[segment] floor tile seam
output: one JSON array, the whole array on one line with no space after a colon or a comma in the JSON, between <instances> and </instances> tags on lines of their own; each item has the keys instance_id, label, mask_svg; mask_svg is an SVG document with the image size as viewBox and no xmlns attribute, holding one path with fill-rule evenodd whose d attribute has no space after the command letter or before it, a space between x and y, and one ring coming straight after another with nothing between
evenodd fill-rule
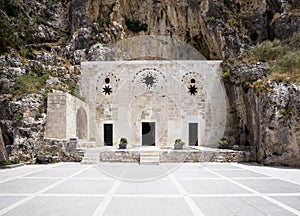
<instances>
[{"instance_id":1,"label":"floor tile seam","mask_svg":"<svg viewBox=\"0 0 300 216\"><path fill-rule=\"evenodd\" d=\"M249 187L233 180L228 178L228 177L222 175L214 172L215 171L209 170L210 172L214 173L219 176L230 182L243 188L249 191L258 195L262 198L269 201L270 202L294 214L295 214L296 211L298 213L295 215L300 215L300 212L293 208L281 202L275 200L253 189L252 189Z\"/></svg>"},{"instance_id":2,"label":"floor tile seam","mask_svg":"<svg viewBox=\"0 0 300 216\"><path fill-rule=\"evenodd\" d=\"M173 174L169 174L169 176L173 182L173 183L177 189L180 194L181 195L182 195L187 205L191 211L195 216L204 216L204 214L201 210L196 204L193 199L192 199L184 188L180 183L175 177Z\"/></svg>"},{"instance_id":3,"label":"floor tile seam","mask_svg":"<svg viewBox=\"0 0 300 216\"><path fill-rule=\"evenodd\" d=\"M87 169L89 168L87 167L83 169L78 171L78 172L72 174L68 176L62 178L58 181L40 190L35 193L35 194L39 194L43 193L48 190L68 180L73 179L71 178L83 172Z\"/></svg>"},{"instance_id":4,"label":"floor tile seam","mask_svg":"<svg viewBox=\"0 0 300 216\"><path fill-rule=\"evenodd\" d=\"M65 178L63 177L19 177L16 179L52 179L57 180Z\"/></svg>"},{"instance_id":5,"label":"floor tile seam","mask_svg":"<svg viewBox=\"0 0 300 216\"><path fill-rule=\"evenodd\" d=\"M206 178L198 177L176 177L177 180L221 180L221 178L217 177Z\"/></svg>"},{"instance_id":6,"label":"floor tile seam","mask_svg":"<svg viewBox=\"0 0 300 216\"><path fill-rule=\"evenodd\" d=\"M101 197L103 198L108 195L106 194L80 194L76 193L74 194L62 193L45 193L36 195L38 197Z\"/></svg>"},{"instance_id":7,"label":"floor tile seam","mask_svg":"<svg viewBox=\"0 0 300 216\"><path fill-rule=\"evenodd\" d=\"M250 194L244 193L240 193L242 194L190 194L191 197L243 197L247 196L256 197L266 196L273 197L300 197L300 193L264 193L260 194L248 193Z\"/></svg>"},{"instance_id":8,"label":"floor tile seam","mask_svg":"<svg viewBox=\"0 0 300 216\"><path fill-rule=\"evenodd\" d=\"M256 194L250 193L248 194L189 194L189 196L193 198L196 197L249 197L258 197L262 196L275 197L300 197L300 193L268 193ZM75 193L77 194L59 193L44 193L42 194L38 194L34 196L39 197L104 197L108 195L106 194L81 194ZM164 198L173 197L183 197L183 195L181 194L115 194L110 196L115 197L160 197ZM19 197L32 196L35 194L23 193L25 194L6 193L4 194L0 194L0 197Z\"/></svg>"},{"instance_id":9,"label":"floor tile seam","mask_svg":"<svg viewBox=\"0 0 300 216\"><path fill-rule=\"evenodd\" d=\"M244 169L252 172L268 176L273 177L271 178L276 179L284 181L295 184L300 186L300 182L296 182L292 180L287 179L278 177L277 176L273 176L269 174L266 174L262 171L253 170L247 167L244 168ZM236 166L243 166L240 164L236 164Z\"/></svg>"},{"instance_id":10,"label":"floor tile seam","mask_svg":"<svg viewBox=\"0 0 300 216\"><path fill-rule=\"evenodd\" d=\"M109 204L118 188L121 183L121 180L117 178L116 178L113 184L110 189L106 194L106 195L102 201L100 202L98 206L95 210L93 214L93 216L102 216L105 212ZM124 169L121 175L122 176L124 176L128 169L128 167Z\"/></svg>"},{"instance_id":11,"label":"floor tile seam","mask_svg":"<svg viewBox=\"0 0 300 216\"><path fill-rule=\"evenodd\" d=\"M29 195L31 196L28 196L16 202L15 202L12 204L0 210L0 216L4 215L5 214L11 210L12 210L25 203L29 201L34 198L34 195Z\"/></svg>"},{"instance_id":12,"label":"floor tile seam","mask_svg":"<svg viewBox=\"0 0 300 216\"><path fill-rule=\"evenodd\" d=\"M111 197L116 198L134 198L132 197L137 198L182 198L185 196L181 194L115 194Z\"/></svg>"},{"instance_id":13,"label":"floor tile seam","mask_svg":"<svg viewBox=\"0 0 300 216\"><path fill-rule=\"evenodd\" d=\"M31 171L31 172L19 175L13 177L0 181L0 184L13 180L18 178L25 177L25 176L33 174L38 172L42 170L44 170L42 171L50 169L56 166L58 166L58 164L49 164L51 165L46 165L48 166L41 167L37 170ZM21 168L25 168L23 167L17 167L21 169ZM44 169L42 168L46 167L46 169Z\"/></svg>"},{"instance_id":14,"label":"floor tile seam","mask_svg":"<svg viewBox=\"0 0 300 216\"><path fill-rule=\"evenodd\" d=\"M256 179L267 180L271 180L276 178L268 177L233 177L229 179L242 180L252 180ZM203 178L196 177L192 178L182 177L181 179L181 177L177 177L178 180L225 180L219 177L205 178Z\"/></svg>"},{"instance_id":15,"label":"floor tile seam","mask_svg":"<svg viewBox=\"0 0 300 216\"><path fill-rule=\"evenodd\" d=\"M24 198L8 206L0 211L0 216L15 208L16 208L21 205L31 200L37 196L39 194L43 193L43 192L48 190L67 180L74 175L78 175L76 174L83 172L85 169L81 170L80 171L69 176L60 180L59 181L52 184L43 188L40 190L34 193L30 194L30 196Z\"/></svg>"},{"instance_id":16,"label":"floor tile seam","mask_svg":"<svg viewBox=\"0 0 300 216\"><path fill-rule=\"evenodd\" d=\"M262 195L262 199L263 198L268 201L288 211L296 215L300 215L300 211L297 210L290 206L283 203L279 201L274 199L274 198L268 196Z\"/></svg>"},{"instance_id":17,"label":"floor tile seam","mask_svg":"<svg viewBox=\"0 0 300 216\"><path fill-rule=\"evenodd\" d=\"M77 180L115 180L115 178L104 177L102 178L93 178L87 177L89 178L79 177L74 177L70 179Z\"/></svg>"},{"instance_id":18,"label":"floor tile seam","mask_svg":"<svg viewBox=\"0 0 300 216\"><path fill-rule=\"evenodd\" d=\"M201 170L204 171L204 167L200 167L202 168L194 169L176 169L177 172L182 172L186 171L189 172L193 171L197 171ZM244 170L240 168L232 169L220 169L210 168L208 169L219 171L239 171Z\"/></svg>"},{"instance_id":19,"label":"floor tile seam","mask_svg":"<svg viewBox=\"0 0 300 216\"><path fill-rule=\"evenodd\" d=\"M112 196L115 197L152 197L166 198L171 197L184 197L188 196L192 198L201 197L216 197L214 198L221 197L260 197L260 195L254 194L229 194L231 195L225 194L190 194L186 195L180 194L172 194L174 195L166 194L116 194Z\"/></svg>"},{"instance_id":20,"label":"floor tile seam","mask_svg":"<svg viewBox=\"0 0 300 216\"><path fill-rule=\"evenodd\" d=\"M0 194L0 197L5 197L9 196L16 197L25 197L30 196L33 194L31 193L2 193L4 194Z\"/></svg>"},{"instance_id":21,"label":"floor tile seam","mask_svg":"<svg viewBox=\"0 0 300 216\"><path fill-rule=\"evenodd\" d=\"M264 193L263 195L271 197L281 197L279 196L286 197L294 196L298 197L299 196L300 198L300 193Z\"/></svg>"},{"instance_id":22,"label":"floor tile seam","mask_svg":"<svg viewBox=\"0 0 300 216\"><path fill-rule=\"evenodd\" d=\"M93 216L102 216L106 210L110 202L113 197L114 191L116 191L121 182L121 181L117 179L113 184L109 191L106 193L104 198L99 204L95 210L93 214Z\"/></svg>"},{"instance_id":23,"label":"floor tile seam","mask_svg":"<svg viewBox=\"0 0 300 216\"><path fill-rule=\"evenodd\" d=\"M238 182L237 182L230 178L222 175L211 170L207 169L207 170L213 174L217 175L218 176L222 179L234 184L237 185L242 188L252 193L256 194L260 194L259 192L254 190L249 187L242 184Z\"/></svg>"}]
</instances>

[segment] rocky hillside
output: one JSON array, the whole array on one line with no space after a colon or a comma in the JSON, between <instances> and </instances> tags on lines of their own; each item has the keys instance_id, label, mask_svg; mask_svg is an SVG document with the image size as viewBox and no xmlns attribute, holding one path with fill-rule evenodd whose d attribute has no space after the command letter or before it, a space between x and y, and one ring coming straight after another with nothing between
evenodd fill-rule
<instances>
[{"instance_id":1,"label":"rocky hillside","mask_svg":"<svg viewBox=\"0 0 300 216\"><path fill-rule=\"evenodd\" d=\"M300 4L298 0L251 0L247 1L237 0L159 0L0 0L0 124L7 153L12 157L16 157L23 161L32 161L39 154L51 153L56 155L62 160L67 160L71 157L64 152L62 143L48 143L43 139L46 116L46 99L48 92L57 90L69 92L76 95L76 85L80 72L80 62L84 60L105 60L107 45L131 36L156 34L168 36L178 39L191 45L201 52L208 59L236 59L255 45L263 41L276 39L285 40L295 33L300 32ZM228 125L228 138L233 143L242 146L252 146L257 148L258 158L261 162L294 165L299 164L300 159L289 154L299 155L298 114L290 111L289 106L297 110L299 104L297 79L264 81L272 91L266 91L257 96L257 89L254 85L257 80L267 76L267 72L272 68L264 63L246 62L241 64L232 60L225 68L225 73L235 74L226 85L233 110L231 120L239 122L238 127ZM267 103L272 99L280 107L273 118L274 107ZM247 90L241 88L247 82ZM284 108L287 115L280 114ZM286 135L281 138L283 129ZM287 162L286 158L296 162Z\"/></svg>"}]
</instances>

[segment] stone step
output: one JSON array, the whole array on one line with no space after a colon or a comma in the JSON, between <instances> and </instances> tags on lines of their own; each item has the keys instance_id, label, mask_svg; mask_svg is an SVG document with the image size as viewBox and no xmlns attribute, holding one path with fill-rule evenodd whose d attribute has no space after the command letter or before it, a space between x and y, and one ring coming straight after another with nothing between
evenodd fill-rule
<instances>
[{"instance_id":1,"label":"stone step","mask_svg":"<svg viewBox=\"0 0 300 216\"><path fill-rule=\"evenodd\" d=\"M82 161L81 160L81 164L94 164L98 162L99 162L99 158L97 157L84 157Z\"/></svg>"},{"instance_id":2,"label":"stone step","mask_svg":"<svg viewBox=\"0 0 300 216\"><path fill-rule=\"evenodd\" d=\"M140 154L141 157L155 157L155 156L159 157L159 153L150 153L146 152L148 153L142 152Z\"/></svg>"},{"instance_id":3,"label":"stone step","mask_svg":"<svg viewBox=\"0 0 300 216\"><path fill-rule=\"evenodd\" d=\"M159 152L148 151L144 152L145 151L141 152L140 153L140 165L159 165L159 160L160 162L159 156Z\"/></svg>"},{"instance_id":4,"label":"stone step","mask_svg":"<svg viewBox=\"0 0 300 216\"><path fill-rule=\"evenodd\" d=\"M140 162L140 165L159 165L159 162L155 162L152 161L148 162Z\"/></svg>"},{"instance_id":5,"label":"stone step","mask_svg":"<svg viewBox=\"0 0 300 216\"><path fill-rule=\"evenodd\" d=\"M99 155L99 151L97 150L92 150L86 149L84 156L81 162L83 164L94 164L99 162L100 160Z\"/></svg>"},{"instance_id":6,"label":"stone step","mask_svg":"<svg viewBox=\"0 0 300 216\"><path fill-rule=\"evenodd\" d=\"M158 161L159 163L159 157L142 157L141 156L140 161Z\"/></svg>"}]
</instances>

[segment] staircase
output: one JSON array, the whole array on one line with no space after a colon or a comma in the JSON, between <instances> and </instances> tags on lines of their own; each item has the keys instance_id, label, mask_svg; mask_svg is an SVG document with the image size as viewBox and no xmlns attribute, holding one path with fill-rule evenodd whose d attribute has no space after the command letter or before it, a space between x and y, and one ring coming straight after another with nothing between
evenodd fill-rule
<instances>
[{"instance_id":1,"label":"staircase","mask_svg":"<svg viewBox=\"0 0 300 216\"><path fill-rule=\"evenodd\" d=\"M140 149L140 165L159 165L160 158L159 157L160 152L158 151L161 149L154 147L144 147Z\"/></svg>"},{"instance_id":2,"label":"staircase","mask_svg":"<svg viewBox=\"0 0 300 216\"><path fill-rule=\"evenodd\" d=\"M100 154L99 149L85 149L85 153L83 158L81 162L81 164L95 164L99 162L100 161L99 154Z\"/></svg>"}]
</instances>

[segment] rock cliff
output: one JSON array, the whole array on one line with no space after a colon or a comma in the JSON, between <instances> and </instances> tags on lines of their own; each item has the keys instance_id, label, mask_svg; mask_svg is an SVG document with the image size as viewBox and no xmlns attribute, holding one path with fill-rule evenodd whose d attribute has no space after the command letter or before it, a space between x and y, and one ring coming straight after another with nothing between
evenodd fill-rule
<instances>
[{"instance_id":1,"label":"rock cliff","mask_svg":"<svg viewBox=\"0 0 300 216\"><path fill-rule=\"evenodd\" d=\"M0 0L0 119L3 138L9 157L17 157L24 161L31 161L39 154L51 153L61 156L61 160L66 160L71 157L64 152L62 143L49 143L43 140L47 106L46 101L47 93L53 91L65 91L76 95L76 85L80 72L80 61L85 60L105 60L105 54L108 49L107 45L128 37L138 35L163 35L178 39L193 46L208 59L225 59L235 58L256 44L268 39L286 39L294 33L300 32L299 1L287 0L123 0ZM231 69L238 80L230 80L238 85L227 85L228 94L234 114L228 122L238 122L238 126L228 124L228 137L233 143L245 146L257 147L257 159L266 163L296 165L300 159L295 156L299 150L299 129L297 125L299 114L288 110L299 109L299 86L290 82L270 81L267 86L273 91L264 90L258 94L256 89L244 83L252 83L264 76L270 68L263 63L255 63L248 65L240 65Z\"/></svg>"},{"instance_id":2,"label":"rock cliff","mask_svg":"<svg viewBox=\"0 0 300 216\"><path fill-rule=\"evenodd\" d=\"M270 72L270 67L267 63L256 62L258 63L243 64L237 65L232 68L230 77L226 82L226 87L230 104L231 117L229 119L227 131L230 142L237 144L243 149L249 149L256 154L257 161L267 165L277 165L300 166L300 142L299 135L300 127L299 123L300 117L300 85L287 80L284 80L280 82L270 79L262 81Z\"/></svg>"}]
</instances>

